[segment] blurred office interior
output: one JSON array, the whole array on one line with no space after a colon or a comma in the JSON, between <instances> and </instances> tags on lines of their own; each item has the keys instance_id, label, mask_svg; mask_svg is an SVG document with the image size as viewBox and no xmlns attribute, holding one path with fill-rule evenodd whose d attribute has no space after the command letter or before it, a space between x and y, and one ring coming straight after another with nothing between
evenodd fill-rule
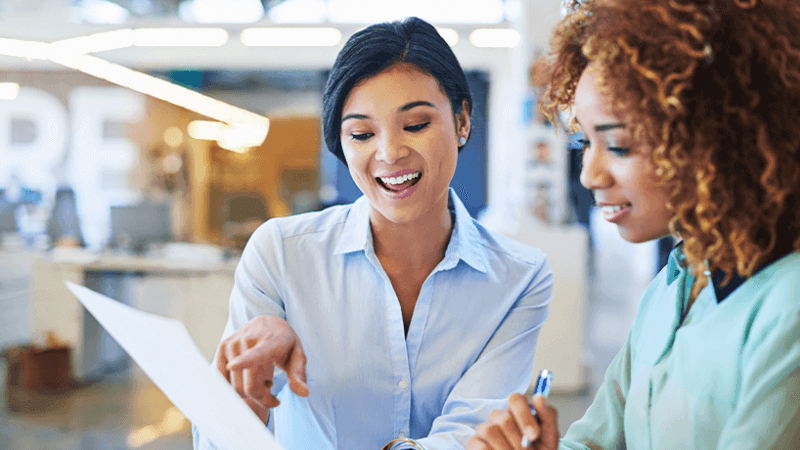
<instances>
[{"instance_id":1,"label":"blurred office interior","mask_svg":"<svg viewBox=\"0 0 800 450\"><path fill-rule=\"evenodd\" d=\"M553 404L560 408L561 431L582 415L608 363L624 341L641 292L660 267L670 242L629 245L591 209L591 195L578 183L579 162L570 146L574 139L556 131L536 110L536 98L543 88L541 55L552 27L565 13L559 0L0 0L0 353L0 448L13 450L137 448L190 449L189 423L66 288L65 281L81 284L138 309L182 320L205 357L211 360L227 317L227 302L239 253L255 228L269 218L307 212L354 200L360 195L346 168L326 150L321 137L321 96L329 68L349 35L368 24L415 15L434 23L452 47L467 74L475 103L472 133L452 184L472 214L488 227L545 251L553 267L556 282L550 315L540 334L534 373L546 367L555 373Z\"/></svg>"}]
</instances>

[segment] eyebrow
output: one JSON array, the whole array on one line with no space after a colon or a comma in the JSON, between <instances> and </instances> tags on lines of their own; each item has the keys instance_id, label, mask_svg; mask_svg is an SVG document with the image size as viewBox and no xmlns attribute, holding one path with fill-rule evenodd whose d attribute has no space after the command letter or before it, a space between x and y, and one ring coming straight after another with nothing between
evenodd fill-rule
<instances>
[{"instance_id":1,"label":"eyebrow","mask_svg":"<svg viewBox=\"0 0 800 450\"><path fill-rule=\"evenodd\" d=\"M398 112L403 112L419 106L426 106L436 109L435 105L429 102L425 101L416 101L407 104L399 108Z\"/></svg>"},{"instance_id":2,"label":"eyebrow","mask_svg":"<svg viewBox=\"0 0 800 450\"><path fill-rule=\"evenodd\" d=\"M601 132L610 130L618 128L624 128L624 124L601 124L594 127L595 131Z\"/></svg>"},{"instance_id":3,"label":"eyebrow","mask_svg":"<svg viewBox=\"0 0 800 450\"><path fill-rule=\"evenodd\" d=\"M436 107L433 103L425 101L415 101L402 106L398 110L398 112L404 112L419 106L425 106L430 107L435 109ZM341 122L350 119L357 119L361 120L365 119L369 119L369 116L362 114L348 114L342 117Z\"/></svg>"},{"instance_id":4,"label":"eyebrow","mask_svg":"<svg viewBox=\"0 0 800 450\"><path fill-rule=\"evenodd\" d=\"M614 123L610 124L602 124L596 125L594 126L594 130L598 132L602 132L607 131L618 128L625 128L624 124L619 123L613 124ZM578 119L576 117L576 121L583 129L583 127Z\"/></svg>"}]
</instances>

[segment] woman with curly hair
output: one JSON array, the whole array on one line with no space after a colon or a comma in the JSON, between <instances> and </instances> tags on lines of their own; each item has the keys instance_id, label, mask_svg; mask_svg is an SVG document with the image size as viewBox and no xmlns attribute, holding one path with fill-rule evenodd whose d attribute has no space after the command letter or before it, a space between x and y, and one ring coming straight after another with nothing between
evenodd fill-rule
<instances>
[{"instance_id":1,"label":"woman with curly hair","mask_svg":"<svg viewBox=\"0 0 800 450\"><path fill-rule=\"evenodd\" d=\"M574 113L572 128L581 131L585 139L581 182L592 191L604 218L617 226L624 240L642 242L672 235L679 241L667 264L644 293L628 339L608 369L593 404L559 441L555 410L540 397L532 398L537 420L523 395L512 395L505 410L495 410L467 444L467 449L520 449L522 438L533 441L532 448L593 449L649 448L656 449L800 449L800 150L800 2L786 0L590 0L573 3L573 10L556 29L553 39L551 85L541 107L551 116L570 107Z\"/></svg>"}]
</instances>

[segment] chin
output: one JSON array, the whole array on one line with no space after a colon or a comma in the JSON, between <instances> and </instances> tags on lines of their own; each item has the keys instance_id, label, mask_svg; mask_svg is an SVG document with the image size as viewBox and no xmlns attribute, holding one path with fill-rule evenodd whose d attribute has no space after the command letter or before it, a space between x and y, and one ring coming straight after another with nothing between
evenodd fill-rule
<instances>
[{"instance_id":1,"label":"chin","mask_svg":"<svg viewBox=\"0 0 800 450\"><path fill-rule=\"evenodd\" d=\"M644 233L626 229L622 228L618 228L619 233L622 238L626 241L636 244L643 243L659 239L667 236L670 234L668 232L664 233Z\"/></svg>"}]
</instances>

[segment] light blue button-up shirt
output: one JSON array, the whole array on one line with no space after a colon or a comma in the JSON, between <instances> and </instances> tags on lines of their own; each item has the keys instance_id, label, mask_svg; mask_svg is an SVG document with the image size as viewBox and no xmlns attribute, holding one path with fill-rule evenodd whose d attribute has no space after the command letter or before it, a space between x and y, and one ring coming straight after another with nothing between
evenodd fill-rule
<instances>
[{"instance_id":1,"label":"light blue button-up shirt","mask_svg":"<svg viewBox=\"0 0 800 450\"><path fill-rule=\"evenodd\" d=\"M374 251L367 198L362 197L353 204L328 208L323 211L269 220L254 233L244 251L235 275L235 286L230 299L230 314L223 338L255 316L271 314L285 318L298 335L307 357L306 373L310 394L306 399L291 393L284 373L276 373L273 389L282 404L271 412L270 424L278 440L288 449L380 449L386 442L399 437L415 438L429 450L462 449L478 424L487 420L491 410L504 408L509 394L527 390L532 372L534 351L541 326L547 316L553 281L551 269L542 252L491 232L472 219L451 188L449 204L456 220L445 256L422 285L407 336L397 296ZM195 448L212 448L200 431L195 429Z\"/></svg>"},{"instance_id":2,"label":"light blue button-up shirt","mask_svg":"<svg viewBox=\"0 0 800 450\"><path fill-rule=\"evenodd\" d=\"M759 449L800 449L800 253L794 252L765 267L744 282L724 299L717 298L720 289L710 285L703 289L687 313L687 302L694 278L683 262L682 252L674 249L668 263L645 292L626 343L611 364L595 399L583 418L571 426L561 441L561 449L730 450Z\"/></svg>"}]
</instances>

